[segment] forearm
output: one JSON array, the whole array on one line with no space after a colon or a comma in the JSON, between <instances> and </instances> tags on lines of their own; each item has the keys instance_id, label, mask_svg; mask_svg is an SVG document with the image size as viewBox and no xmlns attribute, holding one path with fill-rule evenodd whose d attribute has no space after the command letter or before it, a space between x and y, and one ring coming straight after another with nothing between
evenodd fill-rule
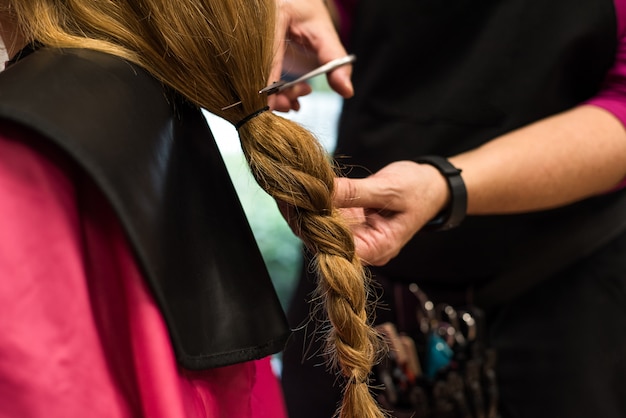
<instances>
[{"instance_id":1,"label":"forearm","mask_svg":"<svg viewBox=\"0 0 626 418\"><path fill-rule=\"evenodd\" d=\"M463 170L463 176L468 192L468 215L518 213L553 208L577 201L610 190L626 176L626 131L622 123L609 112L593 106L582 106L535 123L497 138L474 150L449 158L452 163Z\"/></svg>"}]
</instances>

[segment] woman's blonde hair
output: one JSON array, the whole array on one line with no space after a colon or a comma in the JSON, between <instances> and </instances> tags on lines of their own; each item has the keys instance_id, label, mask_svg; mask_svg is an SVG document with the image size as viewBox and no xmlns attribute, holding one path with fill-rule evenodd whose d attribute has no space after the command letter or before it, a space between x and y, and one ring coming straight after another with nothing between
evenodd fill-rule
<instances>
[{"instance_id":1,"label":"woman's blonde hair","mask_svg":"<svg viewBox=\"0 0 626 418\"><path fill-rule=\"evenodd\" d=\"M95 49L119 56L138 64L195 104L235 124L266 106L267 97L257 92L267 84L274 51L274 30L277 10L273 0L8 0L9 7L26 39L51 47ZM330 326L326 327L326 351L328 363L345 377L344 399L338 410L339 417L362 418L385 416L370 394L369 373L380 352L380 339L371 326L368 314L369 278L356 254L350 229L334 208L331 200L335 171L328 154L312 134L297 124L271 112L262 112L242 125L238 130L243 151L258 185L278 201L293 207L294 223L304 244L314 254L312 265L319 277L316 302L325 309ZM226 107L240 101L239 105Z\"/></svg>"}]
</instances>

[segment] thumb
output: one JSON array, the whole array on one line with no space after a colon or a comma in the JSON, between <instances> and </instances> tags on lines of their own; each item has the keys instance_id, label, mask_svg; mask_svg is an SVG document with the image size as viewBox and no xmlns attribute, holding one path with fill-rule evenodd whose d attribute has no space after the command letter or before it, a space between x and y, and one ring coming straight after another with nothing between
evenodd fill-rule
<instances>
[{"instance_id":1,"label":"thumb","mask_svg":"<svg viewBox=\"0 0 626 418\"><path fill-rule=\"evenodd\" d=\"M346 208L358 206L357 199L358 201L359 191L357 183L357 179L352 179L341 177L339 177L334 179L334 186L333 201L336 207L341 208Z\"/></svg>"},{"instance_id":2,"label":"thumb","mask_svg":"<svg viewBox=\"0 0 626 418\"><path fill-rule=\"evenodd\" d=\"M361 207L364 208L384 208L390 204L386 200L384 195L378 191L377 183L375 179L371 177L360 179L355 179L341 177L335 178L334 187L333 201L336 207L341 208Z\"/></svg>"}]
</instances>

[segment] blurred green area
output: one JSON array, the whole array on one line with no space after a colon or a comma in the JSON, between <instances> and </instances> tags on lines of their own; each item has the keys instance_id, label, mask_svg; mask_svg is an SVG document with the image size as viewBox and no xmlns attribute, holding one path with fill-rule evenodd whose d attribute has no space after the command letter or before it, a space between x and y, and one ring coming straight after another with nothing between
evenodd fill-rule
<instances>
[{"instance_id":1,"label":"blurred green area","mask_svg":"<svg viewBox=\"0 0 626 418\"><path fill-rule=\"evenodd\" d=\"M320 93L331 92L332 90L329 85L325 76L318 76L309 80L309 84L310 84L314 91Z\"/></svg>"},{"instance_id":2,"label":"blurred green area","mask_svg":"<svg viewBox=\"0 0 626 418\"><path fill-rule=\"evenodd\" d=\"M279 211L274 200L257 185L249 171L243 154L231 154L223 156L245 212L248 219L282 305L286 309L298 276L302 260L302 251L301 242L298 237L294 235Z\"/></svg>"}]
</instances>

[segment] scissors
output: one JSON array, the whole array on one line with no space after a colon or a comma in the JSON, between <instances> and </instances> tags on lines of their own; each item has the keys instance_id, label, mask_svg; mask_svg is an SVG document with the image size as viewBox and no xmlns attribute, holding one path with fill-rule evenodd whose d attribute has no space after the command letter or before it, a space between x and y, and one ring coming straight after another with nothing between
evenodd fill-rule
<instances>
[{"instance_id":1,"label":"scissors","mask_svg":"<svg viewBox=\"0 0 626 418\"><path fill-rule=\"evenodd\" d=\"M292 81L279 80L264 88L259 91L259 95L264 93L268 95L274 94L314 77L333 70L341 66L354 62L356 59L355 55L351 54L331 61L311 71Z\"/></svg>"},{"instance_id":2,"label":"scissors","mask_svg":"<svg viewBox=\"0 0 626 418\"><path fill-rule=\"evenodd\" d=\"M335 59L307 73L292 81L280 80L275 82L259 91L259 94L264 94L271 95L314 77L331 71L337 68L355 61L357 57L353 54L352 54ZM221 110L225 110L240 104L241 100L237 102L222 108Z\"/></svg>"}]
</instances>

